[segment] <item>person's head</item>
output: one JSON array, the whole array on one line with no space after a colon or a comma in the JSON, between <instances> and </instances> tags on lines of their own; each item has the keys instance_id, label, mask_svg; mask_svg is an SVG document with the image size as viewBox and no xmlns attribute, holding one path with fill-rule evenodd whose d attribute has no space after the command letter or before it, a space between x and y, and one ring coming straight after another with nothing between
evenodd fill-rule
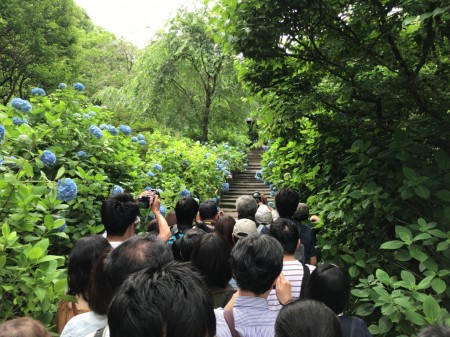
<instances>
[{"instance_id":1,"label":"person's head","mask_svg":"<svg viewBox=\"0 0 450 337\"><path fill-rule=\"evenodd\" d=\"M272 218L272 213L268 206L266 205L260 205L257 210L256 215L255 213L255 218L258 223L264 225L271 225L273 219Z\"/></svg>"},{"instance_id":2,"label":"person's head","mask_svg":"<svg viewBox=\"0 0 450 337\"><path fill-rule=\"evenodd\" d=\"M238 285L241 290L249 291L257 295L261 295L269 291L272 287L276 279L281 274L283 263L283 250L279 242L267 235L252 234L239 240L234 247L232 251L230 260L233 273Z\"/></svg>"},{"instance_id":3,"label":"person's head","mask_svg":"<svg viewBox=\"0 0 450 337\"><path fill-rule=\"evenodd\" d=\"M146 232L149 234L159 235L159 227L157 219L154 219L150 221L147 226Z\"/></svg>"},{"instance_id":4,"label":"person's head","mask_svg":"<svg viewBox=\"0 0 450 337\"><path fill-rule=\"evenodd\" d=\"M442 325L436 324L434 325L430 325L425 327L418 333L417 337L450 337L450 327Z\"/></svg>"},{"instance_id":5,"label":"person's head","mask_svg":"<svg viewBox=\"0 0 450 337\"><path fill-rule=\"evenodd\" d=\"M175 260L183 262L190 261L191 254L195 244L199 241L202 236L206 234L204 231L197 228L192 228L186 232L184 236L173 242L172 246L172 250L173 256Z\"/></svg>"},{"instance_id":6,"label":"person's head","mask_svg":"<svg viewBox=\"0 0 450 337\"><path fill-rule=\"evenodd\" d=\"M308 219L309 217L309 207L304 203L299 203L296 210L293 215L293 218L298 221L303 221Z\"/></svg>"},{"instance_id":7,"label":"person's head","mask_svg":"<svg viewBox=\"0 0 450 337\"><path fill-rule=\"evenodd\" d=\"M168 212L165 218L168 224L168 226L172 226L176 224L177 222L177 220L176 216L175 211Z\"/></svg>"},{"instance_id":8,"label":"person's head","mask_svg":"<svg viewBox=\"0 0 450 337\"><path fill-rule=\"evenodd\" d=\"M207 289L200 276L187 265L174 262L160 268L149 268L132 275L122 286L112 301L108 314L108 322L111 337L131 336L136 337L161 337L165 336L178 337L213 337L216 333L216 325L213 307Z\"/></svg>"},{"instance_id":9,"label":"person's head","mask_svg":"<svg viewBox=\"0 0 450 337\"><path fill-rule=\"evenodd\" d=\"M261 202L261 194L257 191L253 193L252 196L258 204Z\"/></svg>"},{"instance_id":10,"label":"person's head","mask_svg":"<svg viewBox=\"0 0 450 337\"><path fill-rule=\"evenodd\" d=\"M282 245L283 249L285 255L294 255L294 254L299 243L299 234L297 228L291 220L284 218L279 218L269 227L269 235L275 238Z\"/></svg>"},{"instance_id":11,"label":"person's head","mask_svg":"<svg viewBox=\"0 0 450 337\"><path fill-rule=\"evenodd\" d=\"M226 240L230 247L234 246L233 236L232 238L233 231L236 221L234 218L229 215L224 215L217 220L214 227L214 232L219 235L223 237Z\"/></svg>"},{"instance_id":12,"label":"person's head","mask_svg":"<svg viewBox=\"0 0 450 337\"><path fill-rule=\"evenodd\" d=\"M38 321L32 318L28 317L22 317L20 318L12 319L0 324L0 337L51 337L50 333L44 325Z\"/></svg>"},{"instance_id":13,"label":"person's head","mask_svg":"<svg viewBox=\"0 0 450 337\"><path fill-rule=\"evenodd\" d=\"M279 191L275 197L276 204L278 213L279 213L280 217L288 217L288 218L292 217L296 210L299 202L299 195L294 189L288 188L284 188Z\"/></svg>"},{"instance_id":14,"label":"person's head","mask_svg":"<svg viewBox=\"0 0 450 337\"><path fill-rule=\"evenodd\" d=\"M344 312L348 304L350 296L350 282L344 271L339 267L329 263L318 265L311 274L305 288L305 297L323 302L332 310L337 314L340 314Z\"/></svg>"},{"instance_id":15,"label":"person's head","mask_svg":"<svg viewBox=\"0 0 450 337\"><path fill-rule=\"evenodd\" d=\"M244 195L239 197L236 201L236 209L238 214L238 218L241 219L246 218L250 218L254 219L256 211L257 211L258 205L254 198L250 195Z\"/></svg>"},{"instance_id":16,"label":"person's head","mask_svg":"<svg viewBox=\"0 0 450 337\"><path fill-rule=\"evenodd\" d=\"M162 242L158 237L151 235L131 237L108 254L100 257L93 271L88 291L90 308L97 314L106 314L110 302L116 291L122 284L130 274L149 267L155 268L161 267L174 259L167 245Z\"/></svg>"},{"instance_id":17,"label":"person's head","mask_svg":"<svg viewBox=\"0 0 450 337\"><path fill-rule=\"evenodd\" d=\"M197 214L199 208L199 204L194 198L190 197L182 197L177 203L175 209L176 217L178 225L184 225L191 226Z\"/></svg>"},{"instance_id":18,"label":"person's head","mask_svg":"<svg viewBox=\"0 0 450 337\"><path fill-rule=\"evenodd\" d=\"M239 219L236 223L233 229L233 238L234 242L237 242L237 240L257 232L257 227L256 223L252 220L245 218L241 219Z\"/></svg>"},{"instance_id":19,"label":"person's head","mask_svg":"<svg viewBox=\"0 0 450 337\"><path fill-rule=\"evenodd\" d=\"M225 288L232 276L231 266L229 261L231 252L231 249L225 239L220 236L213 233L209 233L202 236L193 249L191 256L192 265L197 269L204 278L205 281L208 286L215 286Z\"/></svg>"},{"instance_id":20,"label":"person's head","mask_svg":"<svg viewBox=\"0 0 450 337\"><path fill-rule=\"evenodd\" d=\"M124 236L130 226L134 226L138 218L140 214L139 205L129 193L117 193L102 202L101 211L101 218L108 235L115 236ZM133 234L134 232L134 227L133 228Z\"/></svg>"},{"instance_id":21,"label":"person's head","mask_svg":"<svg viewBox=\"0 0 450 337\"><path fill-rule=\"evenodd\" d=\"M199 214L202 221L207 220L216 220L218 217L218 211L217 206L215 202L211 200L206 200L208 201L202 201L199 206Z\"/></svg>"},{"instance_id":22,"label":"person's head","mask_svg":"<svg viewBox=\"0 0 450 337\"><path fill-rule=\"evenodd\" d=\"M324 304L318 301L312 300L298 300L282 307L278 315L275 325L275 337L295 337L299 336L304 337L342 337L341 324L335 313Z\"/></svg>"},{"instance_id":23,"label":"person's head","mask_svg":"<svg viewBox=\"0 0 450 337\"><path fill-rule=\"evenodd\" d=\"M83 237L76 241L69 255L68 264L68 289L67 294L74 296L77 295L81 295L84 300L88 301L88 286L92 270L97 260L102 253L111 247L107 239L100 235L91 235L89 236Z\"/></svg>"}]
</instances>

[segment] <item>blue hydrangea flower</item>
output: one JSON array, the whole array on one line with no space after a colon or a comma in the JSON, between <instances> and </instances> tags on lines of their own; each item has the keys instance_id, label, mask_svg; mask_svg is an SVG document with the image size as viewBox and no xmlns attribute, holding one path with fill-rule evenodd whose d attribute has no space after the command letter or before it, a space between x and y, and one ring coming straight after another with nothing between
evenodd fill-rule
<instances>
[{"instance_id":1,"label":"blue hydrangea flower","mask_svg":"<svg viewBox=\"0 0 450 337\"><path fill-rule=\"evenodd\" d=\"M191 195L190 191L186 189L185 189L181 191L180 194L181 196L186 197L190 197Z\"/></svg>"},{"instance_id":2,"label":"blue hydrangea flower","mask_svg":"<svg viewBox=\"0 0 450 337\"><path fill-rule=\"evenodd\" d=\"M111 134L114 136L116 136L118 133L117 127L116 129L114 126L110 125L108 128L108 130L110 133Z\"/></svg>"},{"instance_id":3,"label":"blue hydrangea flower","mask_svg":"<svg viewBox=\"0 0 450 337\"><path fill-rule=\"evenodd\" d=\"M3 163L3 158L0 154L0 167Z\"/></svg>"},{"instance_id":4,"label":"blue hydrangea flower","mask_svg":"<svg viewBox=\"0 0 450 337\"><path fill-rule=\"evenodd\" d=\"M89 111L88 114L89 116L93 117L97 116L96 112L93 111Z\"/></svg>"},{"instance_id":5,"label":"blue hydrangea flower","mask_svg":"<svg viewBox=\"0 0 450 337\"><path fill-rule=\"evenodd\" d=\"M217 164L222 164L222 160L220 158L218 159L217 160Z\"/></svg>"},{"instance_id":6,"label":"blue hydrangea flower","mask_svg":"<svg viewBox=\"0 0 450 337\"><path fill-rule=\"evenodd\" d=\"M262 178L262 171L260 170L258 171L256 171L255 176L256 179L261 180Z\"/></svg>"},{"instance_id":7,"label":"blue hydrangea flower","mask_svg":"<svg viewBox=\"0 0 450 337\"><path fill-rule=\"evenodd\" d=\"M118 185L114 185L114 187L112 189L112 193L113 195L118 193L122 193L124 192L123 188Z\"/></svg>"},{"instance_id":8,"label":"blue hydrangea flower","mask_svg":"<svg viewBox=\"0 0 450 337\"><path fill-rule=\"evenodd\" d=\"M23 112L27 113L31 111L32 107L32 106L29 101L21 99L22 98L15 98L11 101L10 105L14 108Z\"/></svg>"},{"instance_id":9,"label":"blue hydrangea flower","mask_svg":"<svg viewBox=\"0 0 450 337\"><path fill-rule=\"evenodd\" d=\"M30 137L29 139L28 135L24 134L22 134L18 136L18 141L23 142L28 142L30 141Z\"/></svg>"},{"instance_id":10,"label":"blue hydrangea flower","mask_svg":"<svg viewBox=\"0 0 450 337\"><path fill-rule=\"evenodd\" d=\"M120 125L119 128L120 132L121 132L126 135L127 135L131 134L132 130L128 125Z\"/></svg>"},{"instance_id":11,"label":"blue hydrangea flower","mask_svg":"<svg viewBox=\"0 0 450 337\"><path fill-rule=\"evenodd\" d=\"M66 202L68 202L72 200L76 197L77 193L77 186L75 182L70 178L65 178L67 179L59 179L57 185L57 199Z\"/></svg>"},{"instance_id":12,"label":"blue hydrangea flower","mask_svg":"<svg viewBox=\"0 0 450 337\"><path fill-rule=\"evenodd\" d=\"M0 125L0 143L1 143L5 136L6 132L6 131L5 127L1 124Z\"/></svg>"},{"instance_id":13,"label":"blue hydrangea flower","mask_svg":"<svg viewBox=\"0 0 450 337\"><path fill-rule=\"evenodd\" d=\"M80 150L80 151L77 152L77 156L81 158L86 157L87 155L85 151Z\"/></svg>"},{"instance_id":14,"label":"blue hydrangea flower","mask_svg":"<svg viewBox=\"0 0 450 337\"><path fill-rule=\"evenodd\" d=\"M145 190L148 191L152 190L152 187L148 186L147 187L146 185Z\"/></svg>"},{"instance_id":15,"label":"blue hydrangea flower","mask_svg":"<svg viewBox=\"0 0 450 337\"><path fill-rule=\"evenodd\" d=\"M263 147L262 147L264 151L267 151L268 150L268 146L267 145L263 145Z\"/></svg>"},{"instance_id":16,"label":"blue hydrangea flower","mask_svg":"<svg viewBox=\"0 0 450 337\"><path fill-rule=\"evenodd\" d=\"M60 84L59 82L58 89L66 89L67 88L67 84L66 84L62 82Z\"/></svg>"},{"instance_id":17,"label":"blue hydrangea flower","mask_svg":"<svg viewBox=\"0 0 450 337\"><path fill-rule=\"evenodd\" d=\"M160 207L160 212L164 217L166 214L166 208L165 206L161 204Z\"/></svg>"},{"instance_id":18,"label":"blue hydrangea flower","mask_svg":"<svg viewBox=\"0 0 450 337\"><path fill-rule=\"evenodd\" d=\"M225 149L229 149L229 145L227 144L225 144L224 147Z\"/></svg>"},{"instance_id":19,"label":"blue hydrangea flower","mask_svg":"<svg viewBox=\"0 0 450 337\"><path fill-rule=\"evenodd\" d=\"M100 129L102 130L106 129L107 130L108 129L108 125L102 123L101 125L100 123Z\"/></svg>"},{"instance_id":20,"label":"blue hydrangea flower","mask_svg":"<svg viewBox=\"0 0 450 337\"><path fill-rule=\"evenodd\" d=\"M77 113L75 113L72 115L76 118L81 118L81 114Z\"/></svg>"},{"instance_id":21,"label":"blue hydrangea flower","mask_svg":"<svg viewBox=\"0 0 450 337\"><path fill-rule=\"evenodd\" d=\"M96 126L95 125L91 125L89 129L90 132L98 139L100 139L103 135L102 130Z\"/></svg>"},{"instance_id":22,"label":"blue hydrangea flower","mask_svg":"<svg viewBox=\"0 0 450 337\"><path fill-rule=\"evenodd\" d=\"M36 87L32 89L31 94L34 95L41 96L45 96L46 94L44 89L37 87Z\"/></svg>"},{"instance_id":23,"label":"blue hydrangea flower","mask_svg":"<svg viewBox=\"0 0 450 337\"><path fill-rule=\"evenodd\" d=\"M229 190L229 183L225 182L226 183L223 183L222 187L222 191L224 192L228 192Z\"/></svg>"},{"instance_id":24,"label":"blue hydrangea flower","mask_svg":"<svg viewBox=\"0 0 450 337\"><path fill-rule=\"evenodd\" d=\"M90 119L92 117L88 114L83 114L83 118L88 119Z\"/></svg>"},{"instance_id":25,"label":"blue hydrangea flower","mask_svg":"<svg viewBox=\"0 0 450 337\"><path fill-rule=\"evenodd\" d=\"M150 176L148 177L153 178L155 176L153 172L149 171L148 173L147 171L147 176Z\"/></svg>"},{"instance_id":26,"label":"blue hydrangea flower","mask_svg":"<svg viewBox=\"0 0 450 337\"><path fill-rule=\"evenodd\" d=\"M42 155L41 158L42 162L46 165L49 166L53 166L56 162L56 157L54 153L49 150L44 150Z\"/></svg>"},{"instance_id":27,"label":"blue hydrangea flower","mask_svg":"<svg viewBox=\"0 0 450 337\"><path fill-rule=\"evenodd\" d=\"M206 159L209 157L210 157L211 154L210 153L206 153L204 156L205 160Z\"/></svg>"},{"instance_id":28,"label":"blue hydrangea flower","mask_svg":"<svg viewBox=\"0 0 450 337\"><path fill-rule=\"evenodd\" d=\"M73 88L78 91L82 91L86 88L85 87L82 83L78 82L74 84L73 87Z\"/></svg>"},{"instance_id":29,"label":"blue hydrangea flower","mask_svg":"<svg viewBox=\"0 0 450 337\"><path fill-rule=\"evenodd\" d=\"M268 164L269 169L270 168L274 167L275 164L274 161L270 161Z\"/></svg>"},{"instance_id":30,"label":"blue hydrangea flower","mask_svg":"<svg viewBox=\"0 0 450 337\"><path fill-rule=\"evenodd\" d=\"M133 142L137 142L138 141L137 137L133 136L132 138L131 136L131 141Z\"/></svg>"},{"instance_id":31,"label":"blue hydrangea flower","mask_svg":"<svg viewBox=\"0 0 450 337\"><path fill-rule=\"evenodd\" d=\"M268 206L272 207L270 208L275 208L275 206L274 202L270 201L268 202Z\"/></svg>"},{"instance_id":32,"label":"blue hydrangea flower","mask_svg":"<svg viewBox=\"0 0 450 337\"><path fill-rule=\"evenodd\" d=\"M219 163L216 167L216 170L221 170L223 166L220 164Z\"/></svg>"},{"instance_id":33,"label":"blue hydrangea flower","mask_svg":"<svg viewBox=\"0 0 450 337\"><path fill-rule=\"evenodd\" d=\"M141 134L138 134L137 136L138 140L145 140L145 136Z\"/></svg>"},{"instance_id":34,"label":"blue hydrangea flower","mask_svg":"<svg viewBox=\"0 0 450 337\"><path fill-rule=\"evenodd\" d=\"M230 171L226 170L225 172L225 176L226 174L227 176L232 174L231 173Z\"/></svg>"},{"instance_id":35,"label":"blue hydrangea flower","mask_svg":"<svg viewBox=\"0 0 450 337\"><path fill-rule=\"evenodd\" d=\"M159 164L154 164L153 167L155 170L162 171L162 166Z\"/></svg>"},{"instance_id":36,"label":"blue hydrangea flower","mask_svg":"<svg viewBox=\"0 0 450 337\"><path fill-rule=\"evenodd\" d=\"M226 160L222 163L226 166L229 166L229 162L230 161Z\"/></svg>"},{"instance_id":37,"label":"blue hydrangea flower","mask_svg":"<svg viewBox=\"0 0 450 337\"><path fill-rule=\"evenodd\" d=\"M166 151L163 151L162 154L165 155L166 153Z\"/></svg>"},{"instance_id":38,"label":"blue hydrangea flower","mask_svg":"<svg viewBox=\"0 0 450 337\"><path fill-rule=\"evenodd\" d=\"M171 153L175 153L175 150L173 149L171 149Z\"/></svg>"},{"instance_id":39,"label":"blue hydrangea flower","mask_svg":"<svg viewBox=\"0 0 450 337\"><path fill-rule=\"evenodd\" d=\"M23 124L22 120L19 118L15 116L15 117L12 118L12 122L15 124L21 126L19 125Z\"/></svg>"},{"instance_id":40,"label":"blue hydrangea flower","mask_svg":"<svg viewBox=\"0 0 450 337\"><path fill-rule=\"evenodd\" d=\"M159 153L160 151L160 149L156 149L155 152Z\"/></svg>"},{"instance_id":41,"label":"blue hydrangea flower","mask_svg":"<svg viewBox=\"0 0 450 337\"><path fill-rule=\"evenodd\" d=\"M275 191L271 191L270 194L271 197L275 197L276 193Z\"/></svg>"},{"instance_id":42,"label":"blue hydrangea flower","mask_svg":"<svg viewBox=\"0 0 450 337\"><path fill-rule=\"evenodd\" d=\"M147 144L145 140L139 140L138 143L140 145L146 145Z\"/></svg>"},{"instance_id":43,"label":"blue hydrangea flower","mask_svg":"<svg viewBox=\"0 0 450 337\"><path fill-rule=\"evenodd\" d=\"M183 160L183 165L188 166L189 164L187 160Z\"/></svg>"}]
</instances>

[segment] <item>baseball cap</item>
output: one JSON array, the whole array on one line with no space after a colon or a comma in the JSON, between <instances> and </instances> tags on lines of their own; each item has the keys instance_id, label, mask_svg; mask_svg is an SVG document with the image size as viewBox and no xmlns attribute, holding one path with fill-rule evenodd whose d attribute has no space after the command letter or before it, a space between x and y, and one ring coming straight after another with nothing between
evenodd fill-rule
<instances>
[{"instance_id":1,"label":"baseball cap","mask_svg":"<svg viewBox=\"0 0 450 337\"><path fill-rule=\"evenodd\" d=\"M255 215L255 220L262 224L267 224L267 225L271 224L273 219L272 217L272 213L268 206L264 205L261 205L258 209Z\"/></svg>"},{"instance_id":2,"label":"baseball cap","mask_svg":"<svg viewBox=\"0 0 450 337\"><path fill-rule=\"evenodd\" d=\"M253 220L247 219L239 219L236 223L233 230L233 235L239 238L245 237L250 234L255 233L257 232L257 228L256 224Z\"/></svg>"}]
</instances>

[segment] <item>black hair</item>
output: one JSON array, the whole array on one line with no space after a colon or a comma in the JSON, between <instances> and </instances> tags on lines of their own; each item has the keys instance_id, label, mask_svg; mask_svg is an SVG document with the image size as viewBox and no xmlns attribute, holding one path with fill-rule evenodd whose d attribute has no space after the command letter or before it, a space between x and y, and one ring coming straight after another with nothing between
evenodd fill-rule
<instances>
[{"instance_id":1,"label":"black hair","mask_svg":"<svg viewBox=\"0 0 450 337\"><path fill-rule=\"evenodd\" d=\"M337 314L341 314L346 310L350 296L350 283L349 279L343 270L337 266L329 263L325 263L318 266L311 274L305 289L305 297L323 302L324 303Z\"/></svg>"},{"instance_id":2,"label":"black hair","mask_svg":"<svg viewBox=\"0 0 450 337\"><path fill-rule=\"evenodd\" d=\"M225 288L232 276L231 266L229 261L231 252L231 249L225 239L220 236L213 233L209 233L202 236L193 249L191 256L191 261L193 265L200 273L204 277L206 284L210 287L216 286L218 287Z\"/></svg>"},{"instance_id":3,"label":"black hair","mask_svg":"<svg viewBox=\"0 0 450 337\"><path fill-rule=\"evenodd\" d=\"M250 195L244 195L239 197L236 201L236 210L238 214L238 219L249 218L254 219L258 208L258 205L255 199Z\"/></svg>"},{"instance_id":4,"label":"black hair","mask_svg":"<svg viewBox=\"0 0 450 337\"><path fill-rule=\"evenodd\" d=\"M295 337L299 336L306 337L342 337L341 324L335 313L322 302L306 299L308 300L299 300L283 306L278 315L275 325L275 337Z\"/></svg>"},{"instance_id":5,"label":"black hair","mask_svg":"<svg viewBox=\"0 0 450 337\"><path fill-rule=\"evenodd\" d=\"M130 225L134 223L140 214L139 205L129 193L117 193L102 202L101 211L101 216L102 222L108 234L114 236L120 236L124 234Z\"/></svg>"},{"instance_id":6,"label":"black hair","mask_svg":"<svg viewBox=\"0 0 450 337\"><path fill-rule=\"evenodd\" d=\"M271 289L274 282L281 272L283 265L283 250L280 243L275 239L267 235L255 233L247 236L238 240L232 251L230 260L233 273L240 289L252 292L257 295L260 295Z\"/></svg>"},{"instance_id":7,"label":"black hair","mask_svg":"<svg viewBox=\"0 0 450 337\"><path fill-rule=\"evenodd\" d=\"M30 317L21 317L9 320L8 320L0 324L0 337L50 337L51 335L45 326L40 322Z\"/></svg>"},{"instance_id":8,"label":"black hair","mask_svg":"<svg viewBox=\"0 0 450 337\"><path fill-rule=\"evenodd\" d=\"M285 218L279 218L273 222L269 229L269 235L275 238L282 245L283 249L285 255L294 255L298 244L299 238L299 233L297 228L294 223L290 220Z\"/></svg>"},{"instance_id":9,"label":"black hair","mask_svg":"<svg viewBox=\"0 0 450 337\"><path fill-rule=\"evenodd\" d=\"M107 248L111 248L111 246L107 239L99 235L91 235L89 236L83 237L76 241L69 255L68 264L68 289L67 294L72 296L81 295L84 300L88 301L88 286L92 270L98 258Z\"/></svg>"},{"instance_id":10,"label":"black hair","mask_svg":"<svg viewBox=\"0 0 450 337\"><path fill-rule=\"evenodd\" d=\"M450 337L450 327L438 324L427 326L426 326L418 333L417 337Z\"/></svg>"},{"instance_id":11,"label":"black hair","mask_svg":"<svg viewBox=\"0 0 450 337\"><path fill-rule=\"evenodd\" d=\"M161 337L165 336L178 337L213 337L216 333L216 322L213 308L209 293L200 276L191 269L189 265L172 262L161 268L148 268L130 276L117 293L112 302L108 314L108 322L111 337L131 336L136 337Z\"/></svg>"},{"instance_id":12,"label":"black hair","mask_svg":"<svg viewBox=\"0 0 450 337\"><path fill-rule=\"evenodd\" d=\"M162 242L159 238L153 235L145 235L141 236L134 236L122 243L108 254L99 258L92 275L88 293L89 297L89 306L96 314L106 314L110 302L116 291L122 284L130 274L149 267L155 268L160 267L172 261L173 257L167 245Z\"/></svg>"},{"instance_id":13,"label":"black hair","mask_svg":"<svg viewBox=\"0 0 450 337\"><path fill-rule=\"evenodd\" d=\"M214 232L217 234L222 236L227 242L231 248L234 246L233 235L233 231L235 223L236 225L236 220L232 217L229 215L222 215L216 222L214 228Z\"/></svg>"},{"instance_id":14,"label":"black hair","mask_svg":"<svg viewBox=\"0 0 450 337\"><path fill-rule=\"evenodd\" d=\"M292 217L297 221L303 221L308 219L309 217L309 207L304 203L299 203Z\"/></svg>"},{"instance_id":15,"label":"black hair","mask_svg":"<svg viewBox=\"0 0 450 337\"><path fill-rule=\"evenodd\" d=\"M217 206L215 202L211 200L206 200L208 201L202 201L199 206L199 214L202 220L205 220L214 219L218 212Z\"/></svg>"},{"instance_id":16,"label":"black hair","mask_svg":"<svg viewBox=\"0 0 450 337\"><path fill-rule=\"evenodd\" d=\"M288 188L283 188L276 194L275 199L276 206L280 217L291 218L294 214L297 208L300 199L298 193L294 189Z\"/></svg>"},{"instance_id":17,"label":"black hair","mask_svg":"<svg viewBox=\"0 0 450 337\"><path fill-rule=\"evenodd\" d=\"M159 225L157 219L152 219L147 225L146 233L147 232L149 234L159 235Z\"/></svg>"},{"instance_id":18,"label":"black hair","mask_svg":"<svg viewBox=\"0 0 450 337\"><path fill-rule=\"evenodd\" d=\"M197 228L194 228L187 231L184 236L180 238L173 242L172 247L172 251L174 259L178 261L185 262L190 261L191 254L195 244L199 241L202 236L206 234L204 231Z\"/></svg>"},{"instance_id":19,"label":"black hair","mask_svg":"<svg viewBox=\"0 0 450 337\"><path fill-rule=\"evenodd\" d=\"M175 212L178 226L180 225L191 226L197 214L199 207L198 202L194 198L190 197L182 197L177 203L175 207Z\"/></svg>"}]
</instances>

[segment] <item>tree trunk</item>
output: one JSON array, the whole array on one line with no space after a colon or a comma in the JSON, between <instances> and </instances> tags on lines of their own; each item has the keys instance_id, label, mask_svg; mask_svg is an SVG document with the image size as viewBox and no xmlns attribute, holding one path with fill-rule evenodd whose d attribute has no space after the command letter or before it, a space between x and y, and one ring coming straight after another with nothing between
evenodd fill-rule
<instances>
[{"instance_id":1,"label":"tree trunk","mask_svg":"<svg viewBox=\"0 0 450 337\"><path fill-rule=\"evenodd\" d=\"M202 123L202 134L201 143L204 144L208 139L208 130L209 118L211 103L211 97L210 93L206 93L205 108Z\"/></svg>"}]
</instances>

